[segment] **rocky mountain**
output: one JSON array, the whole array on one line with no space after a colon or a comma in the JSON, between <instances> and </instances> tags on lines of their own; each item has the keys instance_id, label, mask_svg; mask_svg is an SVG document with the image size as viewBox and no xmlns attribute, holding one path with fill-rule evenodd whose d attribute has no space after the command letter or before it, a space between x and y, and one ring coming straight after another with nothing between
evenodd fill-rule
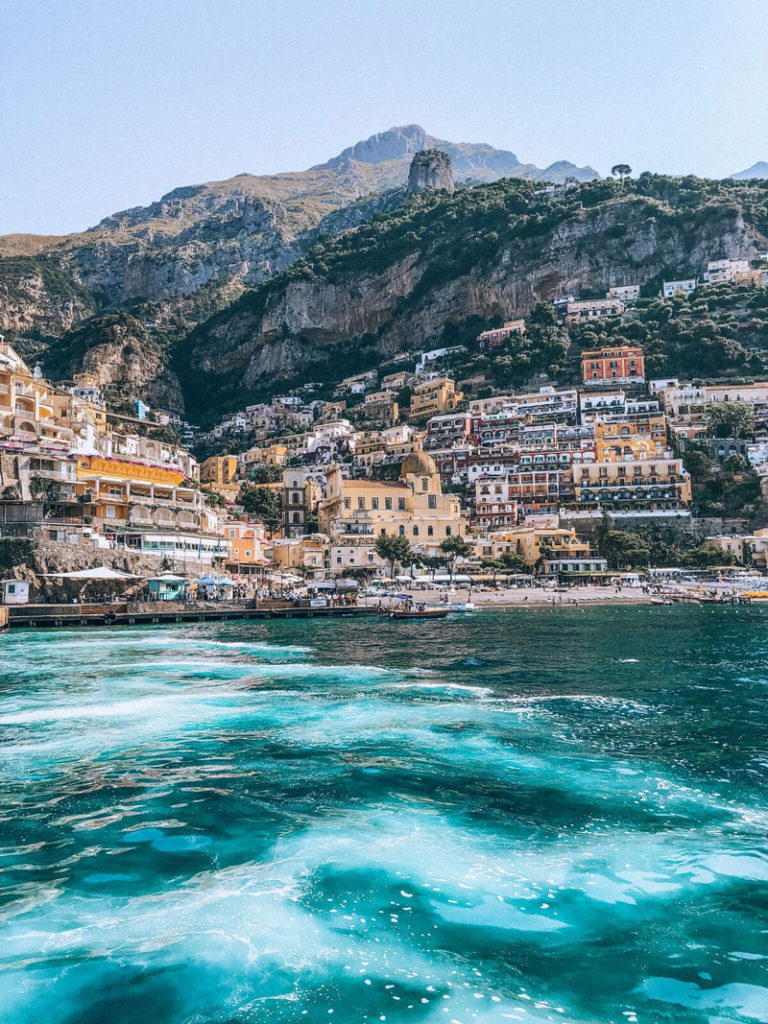
<instances>
[{"instance_id":1,"label":"rocky mountain","mask_svg":"<svg viewBox=\"0 0 768 1024\"><path fill-rule=\"evenodd\" d=\"M749 168L741 171L736 172L729 177L734 180L763 179L768 179L768 162L764 161L759 161Z\"/></svg>"},{"instance_id":2,"label":"rocky mountain","mask_svg":"<svg viewBox=\"0 0 768 1024\"><path fill-rule=\"evenodd\" d=\"M745 183L689 181L644 174L631 183L591 182L553 192L509 179L456 192L424 191L387 215L316 247L310 255L198 327L176 351L174 363L192 415L204 420L215 411L235 407L305 373L319 380L331 370L337 377L385 361L404 349L418 349L476 334L478 321L525 315L536 302L570 294L603 294L609 286L637 282L654 295L662 277L695 274L706 261L723 255L753 257L768 233L768 190Z\"/></svg>"},{"instance_id":3,"label":"rocky mountain","mask_svg":"<svg viewBox=\"0 0 768 1024\"><path fill-rule=\"evenodd\" d=\"M267 280L305 254L321 236L347 230L403 201L412 156L424 148L437 148L451 156L457 175L465 181L491 181L503 176L543 178L550 173L520 162L514 154L483 144L455 144L432 138L419 126L411 125L374 135L324 164L303 171L264 176L242 174L230 179L174 189L152 205L116 212L88 231L60 238L17 235L0 237L0 329L40 352L48 343L96 314L128 307L141 319L154 322L154 330L174 336L235 297L238 292ZM593 170L563 163L552 166L551 179L559 181L569 174L589 178L598 176Z\"/></svg>"},{"instance_id":4,"label":"rocky mountain","mask_svg":"<svg viewBox=\"0 0 768 1024\"><path fill-rule=\"evenodd\" d=\"M450 157L455 177L460 180L475 183L496 181L503 177L528 178L532 180L563 183L568 176L583 181L598 179L599 175L591 166L579 167L567 161L559 161L542 170L531 163L522 163L513 152L497 149L485 143L454 143L429 135L420 125L408 125L377 134L344 150L336 157L311 169L317 171L330 169L340 171L353 169L362 164L386 165L393 162L410 161L417 152L429 149L438 149ZM400 183L400 175L391 183Z\"/></svg>"},{"instance_id":5,"label":"rocky mountain","mask_svg":"<svg viewBox=\"0 0 768 1024\"><path fill-rule=\"evenodd\" d=\"M205 421L311 373L316 380L375 365L401 351L473 334L479 321L525 314L535 302L571 293L599 294L612 284L640 283L651 295L662 277L695 274L708 259L764 252L768 233L768 187L765 182L664 177L647 174L622 182L577 179L595 174L563 162L544 172L520 163L514 154L483 145L454 144L433 138L417 125L384 131L307 171L260 177L250 175L174 190L152 205L112 215L87 232L59 239L16 235L0 239L0 328L27 356L41 360L48 375L64 379L83 369L93 370L117 396L139 397Z\"/></svg>"}]
</instances>

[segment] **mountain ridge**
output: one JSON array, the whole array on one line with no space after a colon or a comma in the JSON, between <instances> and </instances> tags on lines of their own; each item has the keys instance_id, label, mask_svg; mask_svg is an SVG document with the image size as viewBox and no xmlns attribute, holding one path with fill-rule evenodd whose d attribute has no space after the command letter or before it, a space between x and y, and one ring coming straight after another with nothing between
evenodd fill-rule
<instances>
[{"instance_id":1,"label":"mountain ridge","mask_svg":"<svg viewBox=\"0 0 768 1024\"><path fill-rule=\"evenodd\" d=\"M734 173L729 177L734 180L768 179L768 162L764 161L758 161L749 168Z\"/></svg>"}]
</instances>

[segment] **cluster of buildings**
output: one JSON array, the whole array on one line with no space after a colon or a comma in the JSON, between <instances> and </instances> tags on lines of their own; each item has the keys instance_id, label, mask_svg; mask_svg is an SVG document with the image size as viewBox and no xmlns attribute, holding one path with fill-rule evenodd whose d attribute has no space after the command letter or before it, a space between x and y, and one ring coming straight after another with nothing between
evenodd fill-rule
<instances>
[{"instance_id":1,"label":"cluster of buildings","mask_svg":"<svg viewBox=\"0 0 768 1024\"><path fill-rule=\"evenodd\" d=\"M728 283L750 285L756 287L768 287L768 270L764 267L752 268L750 260L739 258L726 258L708 262L700 282L698 277L663 282L661 294L663 298L673 298L677 293L690 294L702 283L713 285Z\"/></svg>"},{"instance_id":2,"label":"cluster of buildings","mask_svg":"<svg viewBox=\"0 0 768 1024\"><path fill-rule=\"evenodd\" d=\"M344 417L316 423L312 428L260 444L238 455L214 456L201 465L201 476L223 495L233 498L240 484L249 480L254 466L273 465L282 468L282 477L266 486L282 494L282 522L279 535L272 538L271 557L281 566L334 572L385 566L374 550L381 534L406 536L417 556L440 557L442 543L449 537L464 537L477 561L516 554L529 567L545 573L596 572L606 567L589 542L606 509L619 523L690 522L691 481L680 460L669 447L667 414L659 396L647 392L643 351L635 346L583 352L581 387L542 386L533 391L465 400L459 382L429 369L430 360L421 360L423 380L402 370L390 379L367 374L341 382L344 388L359 387L363 410L383 395L409 388L408 421L377 428L368 421L361 426Z\"/></svg>"},{"instance_id":3,"label":"cluster of buildings","mask_svg":"<svg viewBox=\"0 0 768 1024\"><path fill-rule=\"evenodd\" d=\"M395 358L387 371L368 370L340 380L330 401L316 397L322 385L313 383L236 413L198 440L239 450L197 462L185 447L154 438L145 407L135 418L110 413L94 380L82 375L69 387L53 386L4 342L0 341L0 532L41 529L48 540L161 556L170 563L220 564L235 573L269 565L324 574L385 567L375 548L381 535L407 537L414 555L438 559L448 538L463 537L475 561L515 555L529 568L547 574L600 572L605 566L590 543L607 511L618 527L666 523L691 526L691 481L678 452L703 439L718 446L718 457L742 453L768 487L768 383L700 385L673 379L647 381L643 348L629 344L582 351L580 386L563 387L547 383L526 391L494 395L483 380L455 380L449 369L452 358L466 350L457 345ZM639 297L639 285L620 285L600 299L561 301L558 318L568 324L619 314ZM710 407L731 401L750 405L757 433L753 440L710 438ZM273 493L280 524L251 521L242 502L248 486L261 486ZM753 280L748 260L720 260L707 265L707 281ZM478 335L477 348L484 352L527 330L524 320L512 320ZM768 548L757 535L740 539L744 553Z\"/></svg>"},{"instance_id":4,"label":"cluster of buildings","mask_svg":"<svg viewBox=\"0 0 768 1024\"><path fill-rule=\"evenodd\" d=\"M93 378L81 374L70 387L55 386L43 378L39 368L32 369L5 340L0 338L0 532L3 536L33 533L44 541L104 549L122 548L137 554L159 555L174 561L210 563L216 558L228 558L230 551L222 533L222 514L210 506L199 482L198 462L184 447L153 438L151 427L137 418L110 413Z\"/></svg>"}]
</instances>

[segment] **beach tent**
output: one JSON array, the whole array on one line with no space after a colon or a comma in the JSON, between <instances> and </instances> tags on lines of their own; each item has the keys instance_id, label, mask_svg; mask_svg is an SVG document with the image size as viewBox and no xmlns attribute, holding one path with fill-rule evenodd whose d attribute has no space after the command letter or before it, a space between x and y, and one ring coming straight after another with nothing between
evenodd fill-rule
<instances>
[{"instance_id":1,"label":"beach tent","mask_svg":"<svg viewBox=\"0 0 768 1024\"><path fill-rule=\"evenodd\" d=\"M49 578L86 582L96 581L109 582L127 581L141 578L133 574L123 573L105 566L99 566L91 568L73 571L65 573L51 573L43 575Z\"/></svg>"}]
</instances>

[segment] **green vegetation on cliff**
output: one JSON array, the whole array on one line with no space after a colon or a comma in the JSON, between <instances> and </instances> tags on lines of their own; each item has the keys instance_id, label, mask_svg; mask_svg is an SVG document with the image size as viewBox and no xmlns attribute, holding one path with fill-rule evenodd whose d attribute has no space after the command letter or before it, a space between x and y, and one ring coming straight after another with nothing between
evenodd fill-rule
<instances>
[{"instance_id":1,"label":"green vegetation on cliff","mask_svg":"<svg viewBox=\"0 0 768 1024\"><path fill-rule=\"evenodd\" d=\"M321 240L306 256L200 325L176 348L175 365L194 411L210 416L263 396L263 385L286 386L300 381L303 373L318 380L319 367L332 361L339 374L383 362L383 356L407 345L416 347L471 342L484 320L530 311L537 298L550 299L576 288L581 295L604 294L606 280L643 283L644 303L623 323L602 323L599 333L586 329L557 334L549 329L492 356L494 383L522 383L534 373L574 374L581 348L622 338L648 345L651 373L759 373L751 347L762 347L763 325L759 323L752 337L741 325L741 315L761 321L763 308L759 298L721 294L665 303L653 300L662 279L701 274L705 260L733 254L733 246L764 245L768 227L768 183L761 181L712 181L644 174L632 182L595 181L551 191L525 181L508 179L447 193L428 191L340 236ZM264 345L294 344L292 363L280 374L248 364ZM367 314L363 289L393 294L389 307ZM498 296L493 310L478 295L483 289ZM348 315L358 302L365 329L350 327L361 319ZM345 364L345 346L354 351L354 367ZM294 311L297 301L314 301L315 307ZM312 322L313 308L322 310L323 324ZM332 345L317 343L318 332L333 338ZM198 370L204 361L208 370L202 382Z\"/></svg>"}]
</instances>

